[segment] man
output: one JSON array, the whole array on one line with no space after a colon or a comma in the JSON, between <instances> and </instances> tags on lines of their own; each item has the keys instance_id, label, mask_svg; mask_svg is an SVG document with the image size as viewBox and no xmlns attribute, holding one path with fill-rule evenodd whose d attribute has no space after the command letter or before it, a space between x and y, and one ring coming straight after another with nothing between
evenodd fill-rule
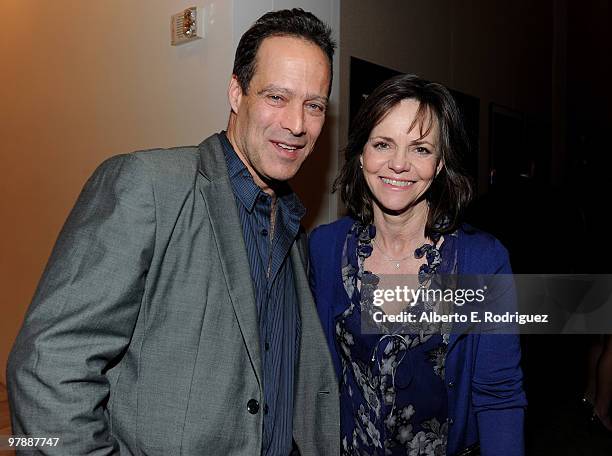
<instances>
[{"instance_id":1,"label":"man","mask_svg":"<svg viewBox=\"0 0 612 456\"><path fill-rule=\"evenodd\" d=\"M305 235L298 224L305 210L284 181L292 178L311 151L323 125L331 82L333 47L329 29L310 13L296 9L265 14L245 33L239 44L228 92L231 110L227 133L213 135L196 147L146 151L111 158L96 171L84 188L59 237L10 358L8 376L14 434L61 438L57 447L38 447L45 454L250 455L286 455L295 450L306 456L339 454L339 416L334 372L306 279Z\"/></svg>"}]
</instances>

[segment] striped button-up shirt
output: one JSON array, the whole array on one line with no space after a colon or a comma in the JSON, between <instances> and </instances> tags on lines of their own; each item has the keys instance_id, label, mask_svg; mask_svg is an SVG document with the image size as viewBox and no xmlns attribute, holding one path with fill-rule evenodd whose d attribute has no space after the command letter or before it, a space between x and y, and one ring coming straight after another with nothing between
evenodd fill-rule
<instances>
[{"instance_id":1,"label":"striped button-up shirt","mask_svg":"<svg viewBox=\"0 0 612 456\"><path fill-rule=\"evenodd\" d=\"M262 456L287 456L292 446L294 381L299 346L300 326L297 297L292 266L289 255L290 249L297 235L305 209L287 184L276 194L275 223L271 226L273 199L258 187L247 169L234 150L224 133L220 135L223 144L229 176L237 205L251 273L259 319L260 341L262 361L264 400L259 412L264 413L264 426Z\"/></svg>"}]
</instances>

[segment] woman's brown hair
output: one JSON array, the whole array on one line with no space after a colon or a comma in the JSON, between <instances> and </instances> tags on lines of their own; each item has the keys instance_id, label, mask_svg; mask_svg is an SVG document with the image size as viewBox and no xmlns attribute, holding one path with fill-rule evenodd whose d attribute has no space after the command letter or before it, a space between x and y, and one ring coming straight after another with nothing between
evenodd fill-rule
<instances>
[{"instance_id":1,"label":"woman's brown hair","mask_svg":"<svg viewBox=\"0 0 612 456\"><path fill-rule=\"evenodd\" d=\"M446 88L440 84L428 82L414 75L400 75L387 80L375 89L364 102L354 120L345 153L345 162L334 183L333 192L338 191L351 216L365 224L370 224L373 220L372 197L360 167L360 156L373 128L397 105L404 99L414 99L420 103L415 122L418 122L424 137L432 126L433 119L432 114L438 120L439 132L438 148L444 165L424 196L429 203L429 213L424 234L431 239L435 233L442 234L454 231L460 223L460 216L472 197L472 186L461 165L461 161L468 151L469 145L458 108L452 96ZM423 124L428 118L428 123L423 134Z\"/></svg>"}]
</instances>

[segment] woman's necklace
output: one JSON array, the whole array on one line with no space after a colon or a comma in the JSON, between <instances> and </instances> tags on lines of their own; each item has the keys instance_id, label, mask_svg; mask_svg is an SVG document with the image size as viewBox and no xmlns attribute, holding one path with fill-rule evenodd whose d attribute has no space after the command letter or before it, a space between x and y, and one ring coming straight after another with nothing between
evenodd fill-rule
<instances>
[{"instance_id":1,"label":"woman's necklace","mask_svg":"<svg viewBox=\"0 0 612 456\"><path fill-rule=\"evenodd\" d=\"M383 250L380 246L376 240L376 238L371 239L375 245L379 250L383 256L386 261L388 261L393 262L396 269L399 269L402 262L412 257L414 257L414 254L409 255L403 258L397 259L390 258Z\"/></svg>"}]
</instances>

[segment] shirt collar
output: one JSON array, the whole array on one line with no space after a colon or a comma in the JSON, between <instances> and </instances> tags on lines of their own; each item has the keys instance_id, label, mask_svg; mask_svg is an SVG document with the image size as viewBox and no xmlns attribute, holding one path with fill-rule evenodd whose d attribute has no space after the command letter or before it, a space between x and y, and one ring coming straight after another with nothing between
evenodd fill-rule
<instances>
[{"instance_id":1,"label":"shirt collar","mask_svg":"<svg viewBox=\"0 0 612 456\"><path fill-rule=\"evenodd\" d=\"M235 195L248 211L252 212L254 206L257 198L261 190L254 182L249 172L234 150L226 135L225 130L219 135L223 147L230 181L234 190Z\"/></svg>"}]
</instances>

